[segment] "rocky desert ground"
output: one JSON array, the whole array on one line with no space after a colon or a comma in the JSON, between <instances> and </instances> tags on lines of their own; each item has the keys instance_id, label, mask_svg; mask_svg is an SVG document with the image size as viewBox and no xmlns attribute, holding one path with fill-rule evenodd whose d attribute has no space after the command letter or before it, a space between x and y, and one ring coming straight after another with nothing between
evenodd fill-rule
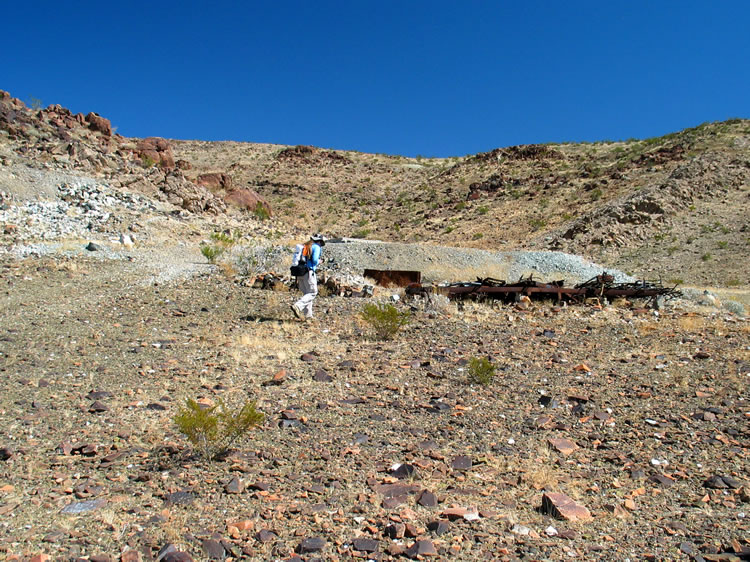
<instances>
[{"instance_id":1,"label":"rocky desert ground","mask_svg":"<svg viewBox=\"0 0 750 562\"><path fill-rule=\"evenodd\" d=\"M59 106L33 110L4 92L0 94L0 428L0 552L6 560L741 560L750 558L750 325L746 319L750 126L747 120L707 124L658 139L578 145L512 147L453 159L412 159L314 148L119 137L105 117L73 114ZM363 267L418 269L428 282L523 275L584 280L599 269L686 286L683 297L654 304L640 299L578 303L426 300L407 296L402 289L375 286L370 297L320 294L314 322L297 321L288 307L298 294L283 278L293 244L314 231L357 241L325 245L324 276L361 289ZM236 407L252 400L265 419L218 459L201 458L173 420L189 398L208 408L222 402ZM392 339L381 339L361 315L367 302L390 302L410 320ZM472 365L482 358L494 365L495 377L485 385L471 379ZM226 250L210 264L201 247ZM271 270L281 275L265 285L256 279Z\"/></svg>"}]
</instances>

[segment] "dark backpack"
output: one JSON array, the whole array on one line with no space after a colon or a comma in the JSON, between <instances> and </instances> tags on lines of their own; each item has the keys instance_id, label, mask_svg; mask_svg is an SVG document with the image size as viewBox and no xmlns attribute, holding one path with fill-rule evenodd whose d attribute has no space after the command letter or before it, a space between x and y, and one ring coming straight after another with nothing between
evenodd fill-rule
<instances>
[{"instance_id":1,"label":"dark backpack","mask_svg":"<svg viewBox=\"0 0 750 562\"><path fill-rule=\"evenodd\" d=\"M308 270L306 261L300 260L300 262L296 265L291 266L290 269L291 275L297 277L302 276L306 274Z\"/></svg>"}]
</instances>

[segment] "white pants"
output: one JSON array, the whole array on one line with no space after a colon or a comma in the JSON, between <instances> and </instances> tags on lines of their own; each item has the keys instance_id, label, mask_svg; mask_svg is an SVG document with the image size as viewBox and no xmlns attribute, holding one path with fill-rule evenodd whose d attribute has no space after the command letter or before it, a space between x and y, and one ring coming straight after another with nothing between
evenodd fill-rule
<instances>
[{"instance_id":1,"label":"white pants","mask_svg":"<svg viewBox=\"0 0 750 562\"><path fill-rule=\"evenodd\" d=\"M310 269L305 275L297 278L299 289L302 291L303 295L295 304L298 309L302 311L307 318L313 318L313 311L312 304L318 293L317 284L317 278L315 272Z\"/></svg>"}]
</instances>

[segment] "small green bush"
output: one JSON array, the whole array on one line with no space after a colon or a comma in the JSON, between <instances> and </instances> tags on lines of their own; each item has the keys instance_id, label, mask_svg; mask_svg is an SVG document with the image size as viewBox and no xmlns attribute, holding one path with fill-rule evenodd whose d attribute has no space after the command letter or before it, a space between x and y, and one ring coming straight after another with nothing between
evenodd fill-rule
<instances>
[{"instance_id":1,"label":"small green bush","mask_svg":"<svg viewBox=\"0 0 750 562\"><path fill-rule=\"evenodd\" d=\"M471 358L468 368L468 379L470 383L479 384L485 386L490 384L494 378L496 367L486 358Z\"/></svg>"},{"instance_id":2,"label":"small green bush","mask_svg":"<svg viewBox=\"0 0 750 562\"><path fill-rule=\"evenodd\" d=\"M220 255L224 252L225 248L221 246L217 246L206 244L200 246L201 254L207 259L209 263L213 264Z\"/></svg>"},{"instance_id":3,"label":"small green bush","mask_svg":"<svg viewBox=\"0 0 750 562\"><path fill-rule=\"evenodd\" d=\"M270 215L266 207L259 201L258 201L253 211L253 215L260 220L266 220L270 218Z\"/></svg>"},{"instance_id":4,"label":"small green bush","mask_svg":"<svg viewBox=\"0 0 750 562\"><path fill-rule=\"evenodd\" d=\"M239 230L233 234L228 234L224 232L215 232L211 235L211 239L222 245L227 246L231 246L235 244L240 237Z\"/></svg>"},{"instance_id":5,"label":"small green bush","mask_svg":"<svg viewBox=\"0 0 750 562\"><path fill-rule=\"evenodd\" d=\"M238 410L232 410L220 398L216 405L203 409L194 399L187 399L185 405L173 419L179 431L184 434L200 455L207 460L212 460L226 452L236 440L244 436L252 428L261 424L264 419L264 415L256 410L255 402L247 402Z\"/></svg>"},{"instance_id":6,"label":"small green bush","mask_svg":"<svg viewBox=\"0 0 750 562\"><path fill-rule=\"evenodd\" d=\"M383 339L392 339L401 328L410 322L410 313L406 311L400 311L395 307L388 303L369 303L364 306L360 316L373 328L378 336Z\"/></svg>"}]
</instances>

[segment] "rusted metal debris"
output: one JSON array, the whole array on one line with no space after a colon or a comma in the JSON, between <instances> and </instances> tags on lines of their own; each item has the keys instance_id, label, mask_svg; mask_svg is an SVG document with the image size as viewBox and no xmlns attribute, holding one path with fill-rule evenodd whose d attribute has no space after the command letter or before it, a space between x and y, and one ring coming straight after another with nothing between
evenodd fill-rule
<instances>
[{"instance_id":1,"label":"rusted metal debris","mask_svg":"<svg viewBox=\"0 0 750 562\"><path fill-rule=\"evenodd\" d=\"M386 287L406 287L414 283L421 284L421 272L408 270L390 270L364 269L364 276L375 280L379 286Z\"/></svg>"},{"instance_id":2,"label":"rusted metal debris","mask_svg":"<svg viewBox=\"0 0 750 562\"><path fill-rule=\"evenodd\" d=\"M464 282L434 287L427 287L413 283L406 290L407 294L426 294L432 290L445 294L451 299L479 298L491 298L509 301L517 300L521 297L555 299L559 301L581 302L588 298L646 298L655 299L659 297L673 298L682 294L675 288L665 287L658 283L643 280L630 283L616 283L613 276L605 273L572 287L566 287L563 280L546 283L534 280L532 275L526 278L522 277L515 283L509 283L505 281L491 278L479 278L474 282Z\"/></svg>"}]
</instances>

